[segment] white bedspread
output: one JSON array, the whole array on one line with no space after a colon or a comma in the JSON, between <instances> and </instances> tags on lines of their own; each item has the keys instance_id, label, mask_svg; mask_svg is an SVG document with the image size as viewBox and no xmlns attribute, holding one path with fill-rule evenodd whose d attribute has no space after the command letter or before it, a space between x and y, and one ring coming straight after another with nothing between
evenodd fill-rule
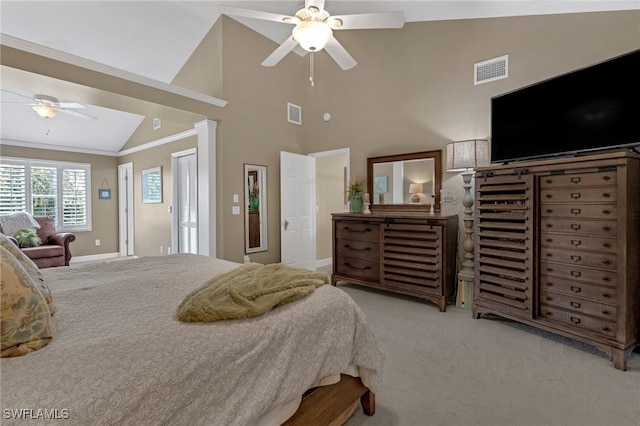
<instances>
[{"instance_id":1,"label":"white bedspread","mask_svg":"<svg viewBox=\"0 0 640 426\"><path fill-rule=\"evenodd\" d=\"M307 297L254 318L204 324L179 322L175 316L176 308L186 294L210 277L238 266L234 263L196 255L177 254L171 255L42 270L53 293L56 306L54 340L45 348L22 357L1 359L1 394L2 424L24 424L9 418L7 410L27 410L27 417L50 414L69 418L57 420L60 424L175 425L251 425L271 408L295 399L323 378L358 366L363 383L374 392L378 385L383 356L361 310L345 292L329 285L322 286Z\"/></svg>"}]
</instances>

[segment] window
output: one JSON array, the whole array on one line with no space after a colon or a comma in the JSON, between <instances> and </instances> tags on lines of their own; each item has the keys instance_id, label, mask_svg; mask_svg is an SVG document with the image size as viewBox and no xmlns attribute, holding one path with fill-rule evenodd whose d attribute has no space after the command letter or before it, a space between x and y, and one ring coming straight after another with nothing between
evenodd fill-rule
<instances>
[{"instance_id":1,"label":"window","mask_svg":"<svg viewBox=\"0 0 640 426\"><path fill-rule=\"evenodd\" d=\"M50 216L54 218L56 229L60 231L91 231L90 198L90 164L56 162L10 158L0 158L0 215L21 211L25 211L37 216Z\"/></svg>"}]
</instances>

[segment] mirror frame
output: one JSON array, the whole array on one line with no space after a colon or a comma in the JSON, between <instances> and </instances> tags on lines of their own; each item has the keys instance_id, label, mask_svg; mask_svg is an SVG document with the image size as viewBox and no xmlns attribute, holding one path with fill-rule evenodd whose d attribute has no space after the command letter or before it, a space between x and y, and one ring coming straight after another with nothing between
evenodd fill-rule
<instances>
[{"instance_id":1,"label":"mirror frame","mask_svg":"<svg viewBox=\"0 0 640 426\"><path fill-rule=\"evenodd\" d=\"M244 226L245 254L260 252L268 250L268 239L267 230L268 226L267 205L267 165L244 164L243 168L244 206ZM254 247L250 247L250 211L249 188L251 180L249 175L253 175L259 187L258 204L260 239L260 244Z\"/></svg>"},{"instance_id":2,"label":"mirror frame","mask_svg":"<svg viewBox=\"0 0 640 426\"><path fill-rule=\"evenodd\" d=\"M434 209L439 212L440 196L442 177L442 150L434 150L432 151L427 151L403 154L373 157L367 158L367 190L369 194L373 194L373 179L374 177L373 168L375 164L409 160L426 159L434 159L434 179L435 203ZM373 210L409 210L428 211L430 208L430 204L371 204L370 208Z\"/></svg>"}]
</instances>

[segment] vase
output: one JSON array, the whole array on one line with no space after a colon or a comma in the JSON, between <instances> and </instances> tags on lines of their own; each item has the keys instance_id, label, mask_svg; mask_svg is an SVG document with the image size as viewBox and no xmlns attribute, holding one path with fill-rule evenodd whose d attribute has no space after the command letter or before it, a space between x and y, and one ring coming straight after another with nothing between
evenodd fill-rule
<instances>
[{"instance_id":1,"label":"vase","mask_svg":"<svg viewBox=\"0 0 640 426\"><path fill-rule=\"evenodd\" d=\"M362 199L361 195L357 192L350 200L350 208L352 213L360 213L362 210Z\"/></svg>"},{"instance_id":2,"label":"vase","mask_svg":"<svg viewBox=\"0 0 640 426\"><path fill-rule=\"evenodd\" d=\"M256 197L256 198L250 200L250 207L251 211L258 211L259 207L259 198Z\"/></svg>"}]
</instances>

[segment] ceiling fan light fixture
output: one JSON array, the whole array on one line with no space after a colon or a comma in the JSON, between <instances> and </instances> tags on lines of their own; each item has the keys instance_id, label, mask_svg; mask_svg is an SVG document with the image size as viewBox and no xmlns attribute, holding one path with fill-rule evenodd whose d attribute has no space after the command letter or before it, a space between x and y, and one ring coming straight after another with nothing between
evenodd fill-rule
<instances>
[{"instance_id":1,"label":"ceiling fan light fixture","mask_svg":"<svg viewBox=\"0 0 640 426\"><path fill-rule=\"evenodd\" d=\"M315 52L323 49L332 36L332 31L327 24L321 21L309 20L298 24L293 31L293 37L300 45L304 49L310 52Z\"/></svg>"},{"instance_id":2,"label":"ceiling fan light fixture","mask_svg":"<svg viewBox=\"0 0 640 426\"><path fill-rule=\"evenodd\" d=\"M36 105L32 107L35 112L40 116L44 118L51 118L55 117L57 113L57 109L44 105Z\"/></svg>"}]
</instances>

